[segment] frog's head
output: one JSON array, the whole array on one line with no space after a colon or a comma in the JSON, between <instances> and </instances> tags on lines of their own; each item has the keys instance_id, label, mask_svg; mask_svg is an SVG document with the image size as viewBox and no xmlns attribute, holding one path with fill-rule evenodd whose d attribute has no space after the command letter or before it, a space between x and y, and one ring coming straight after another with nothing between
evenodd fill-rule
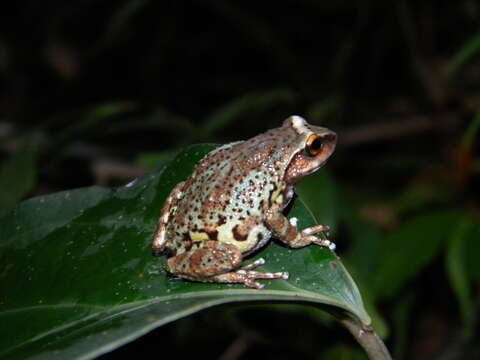
<instances>
[{"instance_id":1,"label":"frog's head","mask_svg":"<svg viewBox=\"0 0 480 360\"><path fill-rule=\"evenodd\" d=\"M284 175L284 180L289 184L295 184L303 177L316 171L324 164L334 151L337 141L337 137L336 133L326 128L322 127L313 126L309 124L300 116L292 116L284 120L283 127L288 127L295 132L295 136L296 150L291 159Z\"/></svg>"}]
</instances>

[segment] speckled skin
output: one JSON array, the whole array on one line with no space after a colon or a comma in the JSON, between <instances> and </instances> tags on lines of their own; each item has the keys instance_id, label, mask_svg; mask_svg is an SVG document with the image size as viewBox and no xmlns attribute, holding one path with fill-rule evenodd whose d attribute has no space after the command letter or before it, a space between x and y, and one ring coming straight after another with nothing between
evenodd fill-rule
<instances>
[{"instance_id":1,"label":"speckled skin","mask_svg":"<svg viewBox=\"0 0 480 360\"><path fill-rule=\"evenodd\" d=\"M273 129L248 140L224 145L206 155L197 165L192 175L173 189L162 211L153 243L154 254L168 253L167 269L170 273L189 280L207 282L242 283L249 287L262 288L256 279L288 278L288 273L263 273L252 270L265 262L261 259L246 267L240 268L243 258L268 242L272 234L291 247L302 247L312 243L333 248L329 240L316 238L313 234L326 230L325 226L320 225L298 232L295 219L288 221L282 213L294 194L294 186L303 177L319 169L333 152L336 144L336 134L329 129L311 126L300 116L291 116L278 128ZM316 138L316 148L313 152L309 141Z\"/></svg>"}]
</instances>

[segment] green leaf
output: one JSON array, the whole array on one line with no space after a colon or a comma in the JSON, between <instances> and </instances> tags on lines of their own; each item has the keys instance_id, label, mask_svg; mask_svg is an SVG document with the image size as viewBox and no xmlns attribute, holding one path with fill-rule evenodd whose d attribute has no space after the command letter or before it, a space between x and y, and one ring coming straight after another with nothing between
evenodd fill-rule
<instances>
[{"instance_id":1,"label":"green leaf","mask_svg":"<svg viewBox=\"0 0 480 360\"><path fill-rule=\"evenodd\" d=\"M160 165L158 164L163 164L170 160L173 156L178 153L178 151L172 150L165 150L167 151L155 152L150 152L140 153L137 157L135 161L138 164L147 168L154 169Z\"/></svg>"},{"instance_id":2,"label":"green leaf","mask_svg":"<svg viewBox=\"0 0 480 360\"><path fill-rule=\"evenodd\" d=\"M368 282L371 286L371 280L377 272L378 265L380 261L380 257L381 245L385 238L378 229L360 217L358 209L354 208L346 198L341 197L341 213L342 221L346 224L346 228L348 232L350 242L348 250L344 256L348 263L352 265L363 281Z\"/></svg>"},{"instance_id":3,"label":"green leaf","mask_svg":"<svg viewBox=\"0 0 480 360\"><path fill-rule=\"evenodd\" d=\"M348 244L339 244L339 248L348 247L342 257L345 263L356 280L362 289L364 303L366 308L372 319L372 323L377 333L384 338L389 335L389 329L385 320L376 306L376 295L373 288L372 278L375 277L380 259L379 253L384 236L377 228L360 217L359 211L351 194L352 190L341 186L338 191L339 195L337 201L338 211L341 222L345 224L345 228L348 233Z\"/></svg>"},{"instance_id":4,"label":"green leaf","mask_svg":"<svg viewBox=\"0 0 480 360\"><path fill-rule=\"evenodd\" d=\"M447 75L451 76L455 75L464 65L480 52L480 34L476 34L464 44L450 62L447 67Z\"/></svg>"},{"instance_id":5,"label":"green leaf","mask_svg":"<svg viewBox=\"0 0 480 360\"><path fill-rule=\"evenodd\" d=\"M462 150L465 151L471 151L478 138L478 134L480 130L480 112L477 112L477 113L469 125L462 138L461 145Z\"/></svg>"},{"instance_id":6,"label":"green leaf","mask_svg":"<svg viewBox=\"0 0 480 360\"><path fill-rule=\"evenodd\" d=\"M333 360L366 360L367 358L365 354L352 347L338 344L332 346L326 350L321 353L320 359Z\"/></svg>"},{"instance_id":7,"label":"green leaf","mask_svg":"<svg viewBox=\"0 0 480 360\"><path fill-rule=\"evenodd\" d=\"M434 259L441 249L444 242L451 232L451 230L460 217L458 211L442 211L426 215L419 216L404 222L398 229L387 236L384 241L378 257L379 262L377 267L376 276L372 279L375 293L379 299L389 297L393 295L404 285Z\"/></svg>"},{"instance_id":8,"label":"green leaf","mask_svg":"<svg viewBox=\"0 0 480 360\"><path fill-rule=\"evenodd\" d=\"M337 227L338 215L338 202L336 186L332 177L327 171L321 170L302 179L297 187L296 193L299 195L321 224L325 224L330 226L332 233L335 233Z\"/></svg>"},{"instance_id":9,"label":"green leaf","mask_svg":"<svg viewBox=\"0 0 480 360\"><path fill-rule=\"evenodd\" d=\"M398 215L407 214L410 212L419 211L429 206L448 204L452 202L456 196L455 191L452 187L444 184L440 184L436 181L431 183L414 183L409 186L401 193L396 198L394 202L395 211Z\"/></svg>"},{"instance_id":10,"label":"green leaf","mask_svg":"<svg viewBox=\"0 0 480 360\"><path fill-rule=\"evenodd\" d=\"M470 336L472 332L476 317L476 310L474 302L472 287L474 280L477 279L476 274L469 267L469 254L475 254L476 259L475 263L478 263L478 256L480 249L478 242L478 230L474 225L474 220L465 215L458 223L454 229L447 248L446 263L447 274L451 285L459 303L465 329L465 336Z\"/></svg>"},{"instance_id":11,"label":"green leaf","mask_svg":"<svg viewBox=\"0 0 480 360\"><path fill-rule=\"evenodd\" d=\"M0 358L70 359L75 358L90 359L120 346L159 326L209 307L230 302L249 301L271 301L306 302L323 306L328 305L347 313L359 323L368 326L371 320L364 309L357 287L335 254L328 249L316 246L293 250L272 242L257 255L267 259L262 271L290 271L291 279L266 281L266 290L247 289L241 285L210 284L173 280L167 277L164 270L165 258L151 256L151 240L162 205L174 185L189 175L195 163L214 147L210 145L193 146L182 152L164 168L125 186L112 190L95 187L74 190L32 199L22 203L0 223ZM302 228L316 223L309 211L297 200L289 215L297 217Z\"/></svg>"},{"instance_id":12,"label":"green leaf","mask_svg":"<svg viewBox=\"0 0 480 360\"><path fill-rule=\"evenodd\" d=\"M407 296L402 296L396 304L392 314L393 319L392 320L395 331L394 332L394 354L396 359L404 359L406 358L405 354L407 350L408 340L411 334L412 321L416 318L411 314L416 300L412 290Z\"/></svg>"},{"instance_id":13,"label":"green leaf","mask_svg":"<svg viewBox=\"0 0 480 360\"><path fill-rule=\"evenodd\" d=\"M42 152L46 154L54 153L58 153L59 149L69 144L73 141L93 133L105 122L117 116L131 112L136 109L137 106L131 102L113 102L92 107L88 109L78 121L71 121L73 116L74 118L79 115L74 112L61 115L52 119L50 126L54 125L56 123L65 123L72 122L72 124L52 138L50 142L43 147Z\"/></svg>"},{"instance_id":14,"label":"green leaf","mask_svg":"<svg viewBox=\"0 0 480 360\"><path fill-rule=\"evenodd\" d=\"M12 154L2 165L0 168L0 218L13 209L18 202L31 191L36 181L36 173L35 154L33 149L30 145Z\"/></svg>"},{"instance_id":15,"label":"green leaf","mask_svg":"<svg viewBox=\"0 0 480 360\"><path fill-rule=\"evenodd\" d=\"M356 280L357 285L362 289L362 297L365 308L371 319L372 325L378 335L383 338L388 338L390 334L389 326L386 320L382 315L380 310L378 306L375 302L375 297L371 289L372 285L368 278L364 278L360 269L351 263L349 259L342 257L344 262L345 266L349 268L349 272Z\"/></svg>"}]
</instances>

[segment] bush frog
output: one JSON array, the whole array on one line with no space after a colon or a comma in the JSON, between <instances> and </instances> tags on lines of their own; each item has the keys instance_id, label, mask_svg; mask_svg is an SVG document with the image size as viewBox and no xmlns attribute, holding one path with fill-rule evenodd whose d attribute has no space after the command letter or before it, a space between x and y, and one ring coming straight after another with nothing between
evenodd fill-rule
<instances>
[{"instance_id":1,"label":"bush frog","mask_svg":"<svg viewBox=\"0 0 480 360\"><path fill-rule=\"evenodd\" d=\"M247 266L241 266L243 259L265 245L273 235L292 249L314 244L334 249L334 244L328 240L317 238L314 234L328 230L327 226L319 225L307 228L301 231L297 230L295 217L289 220L281 213L293 197L295 184L305 176L318 170L335 150L337 135L327 128L310 125L301 116L291 116L284 121L283 125L247 140L224 145L207 154L196 166L194 171L188 179L178 184L171 192L162 210L156 232L153 239L153 251L155 255L165 254L169 255L166 266L169 273L184 279L202 282L229 283L241 283L248 287L257 288L264 287L256 280L261 279L289 278L287 272L267 273L255 271L256 267L265 264L261 258Z\"/></svg>"}]
</instances>

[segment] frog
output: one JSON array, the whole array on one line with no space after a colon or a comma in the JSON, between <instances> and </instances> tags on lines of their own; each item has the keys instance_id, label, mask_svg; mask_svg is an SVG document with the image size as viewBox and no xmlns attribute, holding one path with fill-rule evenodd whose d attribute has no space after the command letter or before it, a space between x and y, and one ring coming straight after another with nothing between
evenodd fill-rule
<instances>
[{"instance_id":1,"label":"frog","mask_svg":"<svg viewBox=\"0 0 480 360\"><path fill-rule=\"evenodd\" d=\"M196 165L191 175L174 187L162 208L152 243L153 256L167 255L166 270L172 277L197 282L234 284L239 283L248 288L260 289L265 288L260 279L289 279L289 272L260 272L257 268L265 264L264 257L242 266L243 260L263 247L274 237L290 248L300 248L313 244L335 250L335 244L329 240L314 235L321 233L328 234L329 226L317 225L298 230L298 218L287 219L283 212L295 195L295 187L302 178L320 169L334 152L337 141L336 133L324 127L310 125L302 116L292 115L283 121L281 126L267 131L247 140L234 142L221 146L206 154Z\"/></svg>"}]
</instances>

